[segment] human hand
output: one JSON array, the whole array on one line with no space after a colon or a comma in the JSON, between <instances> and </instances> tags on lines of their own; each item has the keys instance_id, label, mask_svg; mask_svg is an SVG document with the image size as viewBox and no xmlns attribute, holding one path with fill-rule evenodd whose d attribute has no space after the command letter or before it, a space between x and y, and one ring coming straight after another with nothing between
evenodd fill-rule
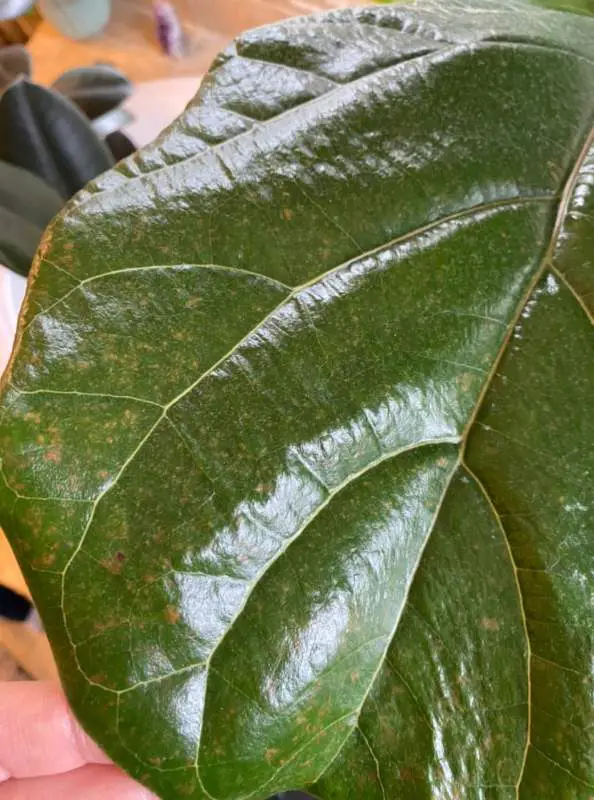
<instances>
[{"instance_id":1,"label":"human hand","mask_svg":"<svg viewBox=\"0 0 594 800\"><path fill-rule=\"evenodd\" d=\"M0 800L111 800L155 800L154 795L136 783L113 764L80 728L69 709L65 697L59 688L50 683L22 682L0 682Z\"/></svg>"}]
</instances>

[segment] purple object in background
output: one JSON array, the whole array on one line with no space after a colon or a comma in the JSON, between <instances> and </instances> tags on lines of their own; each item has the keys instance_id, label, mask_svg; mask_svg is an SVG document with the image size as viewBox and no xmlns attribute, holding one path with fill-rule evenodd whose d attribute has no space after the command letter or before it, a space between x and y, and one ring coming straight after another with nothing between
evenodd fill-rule
<instances>
[{"instance_id":1,"label":"purple object in background","mask_svg":"<svg viewBox=\"0 0 594 800\"><path fill-rule=\"evenodd\" d=\"M159 0L155 0L153 4L156 26L157 37L164 52L169 56L173 58L180 58L183 56L184 44L184 39L183 30L176 12L171 3Z\"/></svg>"}]
</instances>

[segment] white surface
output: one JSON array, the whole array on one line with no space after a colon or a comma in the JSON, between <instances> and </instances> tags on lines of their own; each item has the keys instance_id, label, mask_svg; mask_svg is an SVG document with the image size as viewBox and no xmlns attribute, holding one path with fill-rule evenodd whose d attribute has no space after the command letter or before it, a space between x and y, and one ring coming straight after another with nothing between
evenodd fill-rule
<instances>
[{"instance_id":1,"label":"white surface","mask_svg":"<svg viewBox=\"0 0 594 800\"><path fill-rule=\"evenodd\" d=\"M0 374L4 369L10 355L18 314L24 294L26 283L25 279L19 276L0 265Z\"/></svg>"},{"instance_id":2,"label":"white surface","mask_svg":"<svg viewBox=\"0 0 594 800\"><path fill-rule=\"evenodd\" d=\"M171 123L182 111L197 91L201 79L197 77L157 81L140 84L125 106L135 116L135 121L124 129L136 145L143 146L152 141L162 129ZM0 375L4 369L9 358L15 333L18 315L24 294L26 283L24 279L0 265Z\"/></svg>"},{"instance_id":3,"label":"white surface","mask_svg":"<svg viewBox=\"0 0 594 800\"><path fill-rule=\"evenodd\" d=\"M201 77L179 78L148 82L139 84L134 93L125 104L125 108L131 112L136 119L132 124L126 126L125 130L136 146L143 146L149 143L182 112L188 103L196 93L201 81Z\"/></svg>"}]
</instances>

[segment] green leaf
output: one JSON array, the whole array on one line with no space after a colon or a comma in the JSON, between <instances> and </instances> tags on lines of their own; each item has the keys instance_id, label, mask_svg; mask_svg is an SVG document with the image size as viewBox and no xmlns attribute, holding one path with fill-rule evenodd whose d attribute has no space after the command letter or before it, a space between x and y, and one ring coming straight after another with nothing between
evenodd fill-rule
<instances>
[{"instance_id":1,"label":"green leaf","mask_svg":"<svg viewBox=\"0 0 594 800\"><path fill-rule=\"evenodd\" d=\"M0 100L0 158L36 175L65 197L70 197L90 180L113 165L113 160L106 146L99 138L84 115L71 103L58 93L25 80L19 80L4 92Z\"/></svg>"},{"instance_id":2,"label":"green leaf","mask_svg":"<svg viewBox=\"0 0 594 800\"><path fill-rule=\"evenodd\" d=\"M30 221L43 230L64 205L64 201L61 196L39 178L26 170L0 160L0 206L10 210L14 213Z\"/></svg>"},{"instance_id":3,"label":"green leaf","mask_svg":"<svg viewBox=\"0 0 594 800\"><path fill-rule=\"evenodd\" d=\"M7 209L0 206L0 264L9 268L13 271L24 276L28 274L36 251L42 236L43 229L37 227L29 221Z\"/></svg>"},{"instance_id":4,"label":"green leaf","mask_svg":"<svg viewBox=\"0 0 594 800\"><path fill-rule=\"evenodd\" d=\"M594 0L532 0L543 6L561 11L571 12L581 14L594 15Z\"/></svg>"},{"instance_id":5,"label":"green leaf","mask_svg":"<svg viewBox=\"0 0 594 800\"><path fill-rule=\"evenodd\" d=\"M52 84L52 88L67 97L78 106L89 119L95 119L117 107L129 97L132 92L132 85L130 81L121 71L107 65L99 64L94 66L72 69L64 73Z\"/></svg>"},{"instance_id":6,"label":"green leaf","mask_svg":"<svg viewBox=\"0 0 594 800\"><path fill-rule=\"evenodd\" d=\"M98 135L104 138L132 121L133 117L127 110L120 107L133 91L132 85L128 78L118 70L107 65L100 64L90 67L83 67L67 71L55 81L52 87L78 106L81 110L93 123L93 128Z\"/></svg>"},{"instance_id":7,"label":"green leaf","mask_svg":"<svg viewBox=\"0 0 594 800\"><path fill-rule=\"evenodd\" d=\"M440 10L435 3L341 11L246 33L218 58L190 109L156 143L93 182L54 222L41 247L20 326L17 351L4 377L0 432L0 519L17 551L52 640L70 702L88 730L116 761L166 799L263 800L277 791L305 787L326 800L513 800L588 800L594 791L592 706L593 420L594 21L513 1L455 2Z\"/></svg>"},{"instance_id":8,"label":"green leaf","mask_svg":"<svg viewBox=\"0 0 594 800\"><path fill-rule=\"evenodd\" d=\"M63 199L38 177L24 170L7 163L0 161L0 264L24 276L28 274L45 227L63 206Z\"/></svg>"}]
</instances>

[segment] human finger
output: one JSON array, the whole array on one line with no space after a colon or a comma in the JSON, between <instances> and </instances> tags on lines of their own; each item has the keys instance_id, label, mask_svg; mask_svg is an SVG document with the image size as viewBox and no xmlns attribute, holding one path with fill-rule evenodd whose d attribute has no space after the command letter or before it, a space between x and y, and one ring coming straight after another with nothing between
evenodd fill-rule
<instances>
[{"instance_id":1,"label":"human finger","mask_svg":"<svg viewBox=\"0 0 594 800\"><path fill-rule=\"evenodd\" d=\"M43 682L0 682L0 781L10 778L24 778L69 772L89 763L109 763L109 760L82 730L76 721L59 686Z\"/></svg>"},{"instance_id":2,"label":"human finger","mask_svg":"<svg viewBox=\"0 0 594 800\"><path fill-rule=\"evenodd\" d=\"M0 785L0 800L73 800L121 800L157 800L153 794L135 782L114 766L96 765L88 765L72 771L49 777L38 777L19 780L10 779Z\"/></svg>"}]
</instances>

